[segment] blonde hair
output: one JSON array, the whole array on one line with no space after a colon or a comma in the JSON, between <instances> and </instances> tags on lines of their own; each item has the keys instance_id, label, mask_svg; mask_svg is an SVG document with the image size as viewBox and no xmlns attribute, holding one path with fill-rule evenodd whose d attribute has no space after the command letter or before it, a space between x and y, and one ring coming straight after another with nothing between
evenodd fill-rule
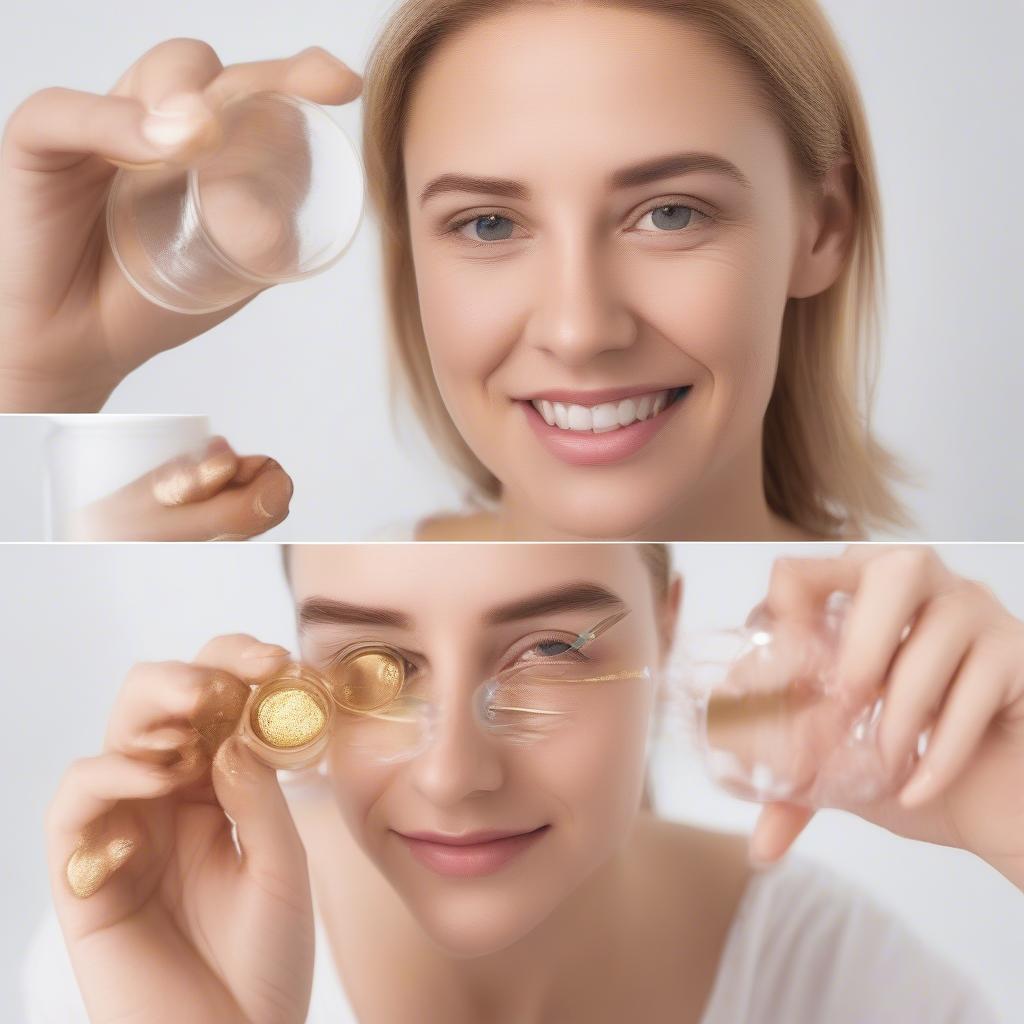
<instances>
[{"instance_id":1,"label":"blonde hair","mask_svg":"<svg viewBox=\"0 0 1024 1024\"><path fill-rule=\"evenodd\" d=\"M393 400L402 392L444 458L466 477L480 499L499 498L501 482L477 459L450 418L433 375L420 317L407 215L402 145L408 102L419 73L440 41L479 19L528 4L555 6L589 3L671 15L706 31L737 56L752 74L763 102L779 123L806 189L820 190L825 172L844 153L853 163L855 221L852 243L839 279L819 295L788 299L782 322L779 366L763 427L763 476L766 499L773 512L809 531L825 537L862 536L875 527L910 526L909 517L892 490L892 482L908 479L898 460L873 437L869 417L877 371L879 309L884 292L881 211L871 144L858 88L838 40L815 0L405 0L391 15L376 42L363 79L363 150L368 182L368 200L381 225L384 291Z\"/></svg>"}]
</instances>

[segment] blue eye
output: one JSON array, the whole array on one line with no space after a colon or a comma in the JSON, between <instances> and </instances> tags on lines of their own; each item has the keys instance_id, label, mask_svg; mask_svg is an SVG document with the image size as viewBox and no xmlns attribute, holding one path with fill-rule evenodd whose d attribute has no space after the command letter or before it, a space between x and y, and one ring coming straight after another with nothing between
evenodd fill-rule
<instances>
[{"instance_id":1,"label":"blue eye","mask_svg":"<svg viewBox=\"0 0 1024 1024\"><path fill-rule=\"evenodd\" d=\"M694 215L706 219L710 219L707 215L696 209L683 204L663 204L645 212L641 220L648 215L652 215L652 221L659 229L658 233L677 231L683 228L689 227ZM662 214L662 220L660 224L654 219L654 214ZM673 213L666 213L666 211L676 211Z\"/></svg>"},{"instance_id":2,"label":"blue eye","mask_svg":"<svg viewBox=\"0 0 1024 1024\"><path fill-rule=\"evenodd\" d=\"M507 218L497 214L491 214L489 215L477 216L453 226L453 231L460 232L461 228L471 224L478 224L481 222L489 222L488 225L484 230L493 229L497 222L504 222L509 228L508 234L502 234L498 237L485 235L480 237L479 234L475 240L488 241L496 241L505 240L510 237L512 222Z\"/></svg>"}]
</instances>

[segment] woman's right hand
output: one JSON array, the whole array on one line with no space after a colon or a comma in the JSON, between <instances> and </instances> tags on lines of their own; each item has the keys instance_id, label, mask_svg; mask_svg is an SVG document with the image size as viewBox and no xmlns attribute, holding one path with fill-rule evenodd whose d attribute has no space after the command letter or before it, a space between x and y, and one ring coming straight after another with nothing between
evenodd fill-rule
<instances>
[{"instance_id":1,"label":"woman's right hand","mask_svg":"<svg viewBox=\"0 0 1024 1024\"><path fill-rule=\"evenodd\" d=\"M290 58L223 66L213 48L198 39L176 38L157 44L130 67L106 96L54 87L30 95L10 116L0 146L0 412L98 411L124 376L153 356L208 331L249 303L251 297L212 314L177 314L144 300L119 270L106 238L105 200L119 164L135 166L186 162L217 141L217 111L229 97L265 90L284 92L332 106L351 102L361 93L362 77L320 47L311 47Z\"/></svg>"},{"instance_id":2,"label":"woman's right hand","mask_svg":"<svg viewBox=\"0 0 1024 1024\"><path fill-rule=\"evenodd\" d=\"M256 759L234 732L251 685L289 661L288 651L241 634L217 637L202 649L194 662L143 663L130 670L112 712L102 754L74 762L61 781L47 814L48 863L55 907L83 999L93 1023L127 1020L296 1024L306 1019L312 981L314 930L306 854L273 770ZM232 836L232 820L237 830L238 850Z\"/></svg>"}]
</instances>

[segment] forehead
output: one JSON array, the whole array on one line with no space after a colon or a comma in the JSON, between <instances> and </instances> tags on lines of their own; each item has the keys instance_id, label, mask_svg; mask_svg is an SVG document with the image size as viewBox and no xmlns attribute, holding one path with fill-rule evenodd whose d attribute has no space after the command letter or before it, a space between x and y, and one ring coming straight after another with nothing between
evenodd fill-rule
<instances>
[{"instance_id":1,"label":"forehead","mask_svg":"<svg viewBox=\"0 0 1024 1024\"><path fill-rule=\"evenodd\" d=\"M604 586L638 611L645 603L653 604L651 578L638 550L627 544L452 544L434 543L382 544L352 545L297 545L290 548L290 572L295 603L317 596L356 604L397 609L423 622L435 617L464 619L481 617L486 609L568 583L587 581Z\"/></svg>"},{"instance_id":2,"label":"forehead","mask_svg":"<svg viewBox=\"0 0 1024 1024\"><path fill-rule=\"evenodd\" d=\"M740 63L705 33L668 15L596 5L546 6L529 4L480 20L445 40L431 56L411 95L403 152L411 195L420 181L452 169L488 174L512 174L527 180L571 180L578 189L603 178L619 164L661 155L674 148L710 151L731 159L752 179L769 146L782 156L782 136L759 104L753 80Z\"/></svg>"}]
</instances>

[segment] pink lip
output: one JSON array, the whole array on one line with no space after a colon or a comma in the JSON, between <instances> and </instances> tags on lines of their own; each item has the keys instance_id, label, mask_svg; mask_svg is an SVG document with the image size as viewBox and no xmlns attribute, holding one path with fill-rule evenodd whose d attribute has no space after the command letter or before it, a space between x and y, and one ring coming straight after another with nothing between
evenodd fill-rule
<instances>
[{"instance_id":1,"label":"pink lip","mask_svg":"<svg viewBox=\"0 0 1024 1024\"><path fill-rule=\"evenodd\" d=\"M432 842L395 832L418 861L441 875L452 877L465 877L485 875L496 871L522 852L547 832L550 826L546 825L532 832L492 839L482 842L452 844L450 836L446 842Z\"/></svg>"},{"instance_id":2,"label":"pink lip","mask_svg":"<svg viewBox=\"0 0 1024 1024\"><path fill-rule=\"evenodd\" d=\"M592 406L604 403L619 401L639 395L650 394L673 390L682 385L674 384L667 385L654 383L629 387L612 387L590 390L581 390L562 388L556 388L530 394L516 399L521 401L544 400L569 404L577 404L587 406Z\"/></svg>"},{"instance_id":3,"label":"pink lip","mask_svg":"<svg viewBox=\"0 0 1024 1024\"><path fill-rule=\"evenodd\" d=\"M577 466L596 466L612 464L631 457L650 441L689 396L687 391L654 417L611 431L601 433L569 431L549 425L529 401L520 402L530 426L548 452L567 464Z\"/></svg>"}]
</instances>

